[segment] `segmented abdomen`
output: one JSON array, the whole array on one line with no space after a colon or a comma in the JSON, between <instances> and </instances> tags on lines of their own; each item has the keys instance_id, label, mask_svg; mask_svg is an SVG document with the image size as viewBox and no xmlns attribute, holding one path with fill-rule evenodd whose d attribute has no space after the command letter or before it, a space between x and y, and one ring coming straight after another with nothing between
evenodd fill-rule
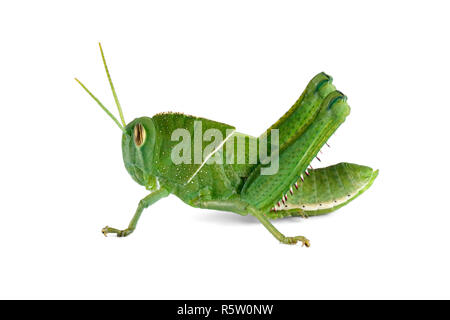
<instances>
[{"instance_id":1,"label":"segmented abdomen","mask_svg":"<svg viewBox=\"0 0 450 320\"><path fill-rule=\"evenodd\" d=\"M347 163L340 163L329 167L311 170L309 177L305 177L305 181L299 185L299 188L288 199L285 205L283 205L276 211L291 211L289 210L312 212L316 210L318 214L332 211L338 207L355 198L371 185L378 172L369 167Z\"/></svg>"}]
</instances>

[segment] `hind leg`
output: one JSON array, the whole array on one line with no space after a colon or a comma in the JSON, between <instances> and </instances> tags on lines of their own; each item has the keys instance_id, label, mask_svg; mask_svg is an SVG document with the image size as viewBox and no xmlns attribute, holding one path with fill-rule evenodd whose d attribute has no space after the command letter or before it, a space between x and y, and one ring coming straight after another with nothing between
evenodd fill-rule
<instances>
[{"instance_id":1,"label":"hind leg","mask_svg":"<svg viewBox=\"0 0 450 320\"><path fill-rule=\"evenodd\" d=\"M279 145L281 150L286 143L302 134L307 128L311 122L316 116L322 102L328 94L336 89L332 82L332 78L324 73L320 73L311 80L300 97L288 111L275 123L269 128L266 131L260 138L265 138L267 135L267 141L270 141L271 131L273 129L279 130Z\"/></svg>"}]
</instances>

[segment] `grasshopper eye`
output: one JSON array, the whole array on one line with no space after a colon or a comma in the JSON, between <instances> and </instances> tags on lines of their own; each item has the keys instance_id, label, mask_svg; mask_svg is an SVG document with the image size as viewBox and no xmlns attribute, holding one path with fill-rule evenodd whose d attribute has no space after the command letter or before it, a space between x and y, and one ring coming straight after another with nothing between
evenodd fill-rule
<instances>
[{"instance_id":1,"label":"grasshopper eye","mask_svg":"<svg viewBox=\"0 0 450 320\"><path fill-rule=\"evenodd\" d=\"M137 124L134 128L134 141L137 147L139 147L143 144L145 140L146 134L144 127L140 124Z\"/></svg>"}]
</instances>

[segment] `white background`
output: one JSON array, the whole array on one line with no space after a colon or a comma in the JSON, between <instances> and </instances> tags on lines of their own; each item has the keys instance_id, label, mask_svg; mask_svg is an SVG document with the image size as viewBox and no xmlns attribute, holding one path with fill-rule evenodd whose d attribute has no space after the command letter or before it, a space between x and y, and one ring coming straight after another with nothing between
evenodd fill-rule
<instances>
[{"instance_id":1,"label":"white background","mask_svg":"<svg viewBox=\"0 0 450 320\"><path fill-rule=\"evenodd\" d=\"M134 1L90 1L4 1L0 6L0 102L1 106L0 227L0 298L285 298L289 299L342 298L450 298L450 268L448 142L450 56L448 6L447 1L302 1L161 1L157 3ZM379 168L381 173L370 190L349 205L332 214L318 218L277 220L274 224L287 235L306 235L311 241L311 249L279 244L254 218L192 208L170 195L145 211L135 233L126 239L106 238L99 232L104 225L125 228L146 191L132 180L122 164L119 129L73 79L77 76L117 115L99 54L98 41L102 42L126 120L163 111L177 111L234 124L240 132L258 135L290 108L313 76L322 70L333 76L336 87L347 95L352 112L330 142L331 146L322 157L325 164L347 161Z\"/></svg>"}]
</instances>

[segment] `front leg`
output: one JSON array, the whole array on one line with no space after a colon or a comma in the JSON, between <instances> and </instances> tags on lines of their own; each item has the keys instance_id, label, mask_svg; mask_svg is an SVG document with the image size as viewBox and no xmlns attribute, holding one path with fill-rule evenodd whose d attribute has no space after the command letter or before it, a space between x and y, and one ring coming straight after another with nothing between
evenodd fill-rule
<instances>
[{"instance_id":1,"label":"front leg","mask_svg":"<svg viewBox=\"0 0 450 320\"><path fill-rule=\"evenodd\" d=\"M251 210L252 214L265 226L268 231L272 233L272 235L276 238L281 242L285 244L295 244L300 241L304 246L309 247L310 243L308 239L302 236L288 237L284 235L279 231L273 225L262 212L255 210Z\"/></svg>"},{"instance_id":2,"label":"front leg","mask_svg":"<svg viewBox=\"0 0 450 320\"><path fill-rule=\"evenodd\" d=\"M155 191L148 195L139 202L137 209L127 229L121 230L113 228L107 226L102 229L102 233L106 236L111 233L115 234L119 237L125 237L132 233L135 229L139 219L143 210L159 200L171 194L165 189L161 187L160 189Z\"/></svg>"}]
</instances>

